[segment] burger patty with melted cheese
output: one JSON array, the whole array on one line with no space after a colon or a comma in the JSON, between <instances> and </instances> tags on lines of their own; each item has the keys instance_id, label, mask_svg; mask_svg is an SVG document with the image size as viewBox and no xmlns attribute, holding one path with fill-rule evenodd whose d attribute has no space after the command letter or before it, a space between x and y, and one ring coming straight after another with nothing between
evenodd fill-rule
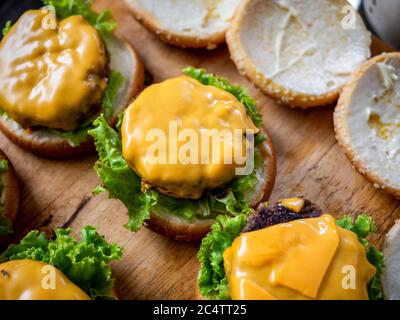
<instances>
[{"instance_id":1,"label":"burger patty with melted cheese","mask_svg":"<svg viewBox=\"0 0 400 320\"><path fill-rule=\"evenodd\" d=\"M44 126L50 128L71 131L78 128L82 122L100 111L102 96L107 87L108 65L108 56L106 48L98 31L81 16L71 16L63 20L57 20L55 29L42 24L48 17L48 12L39 10L30 10L23 14L0 43L0 109L24 127Z\"/></svg>"},{"instance_id":2,"label":"burger patty with melted cheese","mask_svg":"<svg viewBox=\"0 0 400 320\"><path fill-rule=\"evenodd\" d=\"M247 114L245 107L231 94L221 89L211 86L203 85L198 81L186 76L181 76L151 86L144 90L126 110L121 129L123 155L128 164L142 179L143 188L155 187L162 193L179 198L198 199L207 190L222 186L232 180L236 174L236 169L244 166L237 162L233 153L237 152L244 156L246 155L246 139L234 139L235 130L239 130L243 136L250 129L255 135L259 131ZM218 134L227 133L215 141L208 139L208 144L204 150L202 134L208 130L212 130ZM196 156L185 162L180 161L189 155ZM231 156L232 163L225 161L224 155ZM173 138L174 131L177 138Z\"/></svg>"},{"instance_id":3,"label":"burger patty with melted cheese","mask_svg":"<svg viewBox=\"0 0 400 320\"><path fill-rule=\"evenodd\" d=\"M368 299L367 287L377 271L367 260L365 248L360 242L356 234L336 225L336 220L330 215L321 213L320 209L309 201L299 198L280 200L277 205L269 207L260 207L257 213L251 216L241 235L234 240L231 246L224 251L224 267L229 286L229 292L232 299L281 300L311 299L322 300L336 300L345 299L364 300Z\"/></svg>"}]
</instances>

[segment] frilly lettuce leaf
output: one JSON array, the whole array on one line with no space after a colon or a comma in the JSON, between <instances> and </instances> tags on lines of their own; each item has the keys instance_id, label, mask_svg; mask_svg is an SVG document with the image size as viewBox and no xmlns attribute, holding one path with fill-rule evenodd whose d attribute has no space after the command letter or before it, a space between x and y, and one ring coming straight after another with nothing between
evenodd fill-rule
<instances>
[{"instance_id":1,"label":"frilly lettuce leaf","mask_svg":"<svg viewBox=\"0 0 400 320\"><path fill-rule=\"evenodd\" d=\"M76 147L87 141L88 137L88 130L92 127L90 123L86 123L82 125L77 129L72 131L65 131L54 129L49 129L53 134L57 136L68 140L68 142L71 146Z\"/></svg>"},{"instance_id":2,"label":"frilly lettuce leaf","mask_svg":"<svg viewBox=\"0 0 400 320\"><path fill-rule=\"evenodd\" d=\"M198 276L198 284L201 295L207 299L220 299L225 300L230 299L228 284L224 269L223 254L226 248L230 247L235 238L239 236L246 223L247 215L241 214L234 217L229 217L225 215L221 215L217 217L217 221L212 225L211 230L204 239L203 239L197 256L200 263L200 268Z\"/></svg>"},{"instance_id":3,"label":"frilly lettuce leaf","mask_svg":"<svg viewBox=\"0 0 400 320\"><path fill-rule=\"evenodd\" d=\"M349 230L357 234L360 242L366 249L366 255L368 260L371 264L375 266L376 270L376 274L369 284L368 289L369 296L370 300L378 300L383 298L383 293L381 280L384 264L384 260L383 253L378 250L372 245L371 245L367 239L370 235L374 235L376 232L376 226L373 220L373 218L363 213L355 217L355 221L350 215L345 215L343 218L336 220L337 225L347 230Z\"/></svg>"},{"instance_id":4,"label":"frilly lettuce leaf","mask_svg":"<svg viewBox=\"0 0 400 320\"><path fill-rule=\"evenodd\" d=\"M116 23L111 14L110 10L108 8L100 13L96 13L96 12L92 10L92 0L43 0L44 5L50 5L54 7L58 17L63 19L73 15L81 15L92 25L96 28L103 37L107 37L113 32L116 27Z\"/></svg>"},{"instance_id":5,"label":"frilly lettuce leaf","mask_svg":"<svg viewBox=\"0 0 400 320\"><path fill-rule=\"evenodd\" d=\"M154 200L150 193L143 193L141 190L141 180L128 166L122 155L121 137L114 129L110 127L103 114L94 122L94 129L90 130L89 134L93 136L98 154L99 158L95 165L95 169L102 182L102 186L107 190L111 198L116 198L123 202L128 210L129 219L126 227L132 231L138 231L144 220L148 219L150 215L150 209ZM100 188L96 191L102 191Z\"/></svg>"},{"instance_id":6,"label":"frilly lettuce leaf","mask_svg":"<svg viewBox=\"0 0 400 320\"><path fill-rule=\"evenodd\" d=\"M114 280L109 262L122 259L123 249L116 244L110 244L98 233L94 227L87 226L81 230L81 240L77 240L70 236L71 229L56 229L54 240L47 240L44 233L40 233L36 230L30 232L23 238L19 244L11 245L2 256L3 260L14 260L27 259L39 261L50 264L58 269L62 272L73 282L88 294L92 299L101 298L107 295L109 291L114 285Z\"/></svg>"},{"instance_id":7,"label":"frilly lettuce leaf","mask_svg":"<svg viewBox=\"0 0 400 320\"><path fill-rule=\"evenodd\" d=\"M108 86L106 90L103 95L102 102L104 113L106 119L110 119L113 116L115 108L116 99L118 95L120 89L124 81L124 78L121 73L118 72L114 70L112 70L110 74Z\"/></svg>"}]
</instances>

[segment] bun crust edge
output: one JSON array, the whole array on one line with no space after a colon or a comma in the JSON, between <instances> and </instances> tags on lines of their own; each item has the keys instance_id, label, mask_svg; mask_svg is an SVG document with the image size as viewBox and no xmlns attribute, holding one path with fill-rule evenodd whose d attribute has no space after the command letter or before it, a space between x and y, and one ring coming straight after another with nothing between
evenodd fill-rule
<instances>
[{"instance_id":1,"label":"bun crust edge","mask_svg":"<svg viewBox=\"0 0 400 320\"><path fill-rule=\"evenodd\" d=\"M148 30L157 36L165 43L182 48L192 48L196 49L201 48L213 49L225 41L226 30L214 33L206 37L198 36L191 36L185 35L164 29L160 26L158 22L149 14L145 12L134 7L134 5L130 4L129 0L124 0L125 4L128 6L132 13L134 18L138 21Z\"/></svg>"},{"instance_id":2,"label":"bun crust edge","mask_svg":"<svg viewBox=\"0 0 400 320\"><path fill-rule=\"evenodd\" d=\"M377 56L367 61L356 71L354 73L350 80L345 86L339 100L334 112L334 128L336 140L348 159L356 170L360 174L376 188L392 195L400 199L400 189L394 188L386 184L383 179L376 175L373 171L369 169L363 161L357 157L357 153L345 142L349 140L350 132L346 119L349 113L348 105L358 80L362 77L366 70L378 62L382 62L389 57L400 59L400 52L395 52L391 53L385 53Z\"/></svg>"},{"instance_id":3,"label":"bun crust edge","mask_svg":"<svg viewBox=\"0 0 400 320\"><path fill-rule=\"evenodd\" d=\"M321 95L312 95L294 91L283 87L271 79L265 77L263 73L259 72L247 54L240 40L240 31L242 22L248 10L248 6L252 5L252 0L244 0L239 7L235 14L230 27L227 32L226 36L226 40L231 57L240 74L244 76L267 95L282 104L295 108L307 109L310 108L328 105L335 102L338 98L341 92L341 88L336 89Z\"/></svg>"}]
</instances>

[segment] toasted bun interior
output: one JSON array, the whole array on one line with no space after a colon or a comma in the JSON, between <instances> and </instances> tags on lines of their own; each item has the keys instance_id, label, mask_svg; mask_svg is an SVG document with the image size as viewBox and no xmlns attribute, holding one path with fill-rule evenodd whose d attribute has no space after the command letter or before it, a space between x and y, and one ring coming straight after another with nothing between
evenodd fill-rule
<instances>
[{"instance_id":1,"label":"toasted bun interior","mask_svg":"<svg viewBox=\"0 0 400 320\"><path fill-rule=\"evenodd\" d=\"M391 53L378 56L365 63L356 73L344 89L334 113L334 121L336 136L339 143L347 156L357 170L376 187L392 194L400 198L400 176L397 171L400 166L400 137L399 133L400 121L400 115L398 107L400 103L400 78L400 53Z\"/></svg>"},{"instance_id":2,"label":"toasted bun interior","mask_svg":"<svg viewBox=\"0 0 400 320\"><path fill-rule=\"evenodd\" d=\"M227 42L231 56L240 72L248 77L251 81L268 95L282 103L295 107L307 108L332 103L338 98L340 91L352 73L366 60L370 57L370 35L357 12L352 12L355 18L351 26L347 26L343 9L350 4L345 0L332 1L328 0L313 1L281 0L245 0L239 8L227 33Z\"/></svg>"},{"instance_id":3,"label":"toasted bun interior","mask_svg":"<svg viewBox=\"0 0 400 320\"><path fill-rule=\"evenodd\" d=\"M205 47L211 49L225 40L225 33L236 10L241 0L222 0L218 1L200 0L191 1L183 0L166 0L162 1L154 0L125 0L126 3L133 12L135 17L140 21L151 31L158 35L164 41L175 46L196 48Z\"/></svg>"}]
</instances>

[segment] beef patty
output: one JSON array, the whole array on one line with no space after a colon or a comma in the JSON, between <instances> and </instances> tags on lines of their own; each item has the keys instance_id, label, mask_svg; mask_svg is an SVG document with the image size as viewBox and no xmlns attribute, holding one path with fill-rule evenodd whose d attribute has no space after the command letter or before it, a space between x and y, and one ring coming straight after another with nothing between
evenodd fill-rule
<instances>
[{"instance_id":1,"label":"beef patty","mask_svg":"<svg viewBox=\"0 0 400 320\"><path fill-rule=\"evenodd\" d=\"M304 205L298 213L291 210L279 203L272 205L266 206L262 204L258 207L256 212L251 215L250 216L242 232L248 232L257 230L272 226L277 224L290 222L290 221L307 218L313 218L318 217L322 215L321 209L317 205L306 199L305 198Z\"/></svg>"}]
</instances>

